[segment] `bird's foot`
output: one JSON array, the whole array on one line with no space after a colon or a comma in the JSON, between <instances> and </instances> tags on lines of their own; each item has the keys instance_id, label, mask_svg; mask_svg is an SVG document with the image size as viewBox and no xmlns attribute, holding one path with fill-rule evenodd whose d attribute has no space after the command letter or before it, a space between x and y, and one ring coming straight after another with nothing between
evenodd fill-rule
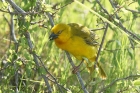
<instances>
[{"instance_id":1,"label":"bird's foot","mask_svg":"<svg viewBox=\"0 0 140 93\"><path fill-rule=\"evenodd\" d=\"M73 67L72 73L75 74L78 72L80 67L78 66L74 66L76 67Z\"/></svg>"},{"instance_id":2,"label":"bird's foot","mask_svg":"<svg viewBox=\"0 0 140 93\"><path fill-rule=\"evenodd\" d=\"M80 67L84 60L85 59L83 59L78 66L74 66L72 72L74 74L76 74L79 70Z\"/></svg>"}]
</instances>

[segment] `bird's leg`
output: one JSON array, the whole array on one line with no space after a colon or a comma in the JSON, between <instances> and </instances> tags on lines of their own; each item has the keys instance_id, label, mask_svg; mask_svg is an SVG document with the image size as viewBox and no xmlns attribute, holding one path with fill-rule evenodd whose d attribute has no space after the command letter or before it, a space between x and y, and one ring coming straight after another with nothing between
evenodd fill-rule
<instances>
[{"instance_id":1,"label":"bird's leg","mask_svg":"<svg viewBox=\"0 0 140 93\"><path fill-rule=\"evenodd\" d=\"M84 61L84 59L82 59L82 60L78 66L73 67L72 73L75 74L76 74L79 69L81 65Z\"/></svg>"}]
</instances>

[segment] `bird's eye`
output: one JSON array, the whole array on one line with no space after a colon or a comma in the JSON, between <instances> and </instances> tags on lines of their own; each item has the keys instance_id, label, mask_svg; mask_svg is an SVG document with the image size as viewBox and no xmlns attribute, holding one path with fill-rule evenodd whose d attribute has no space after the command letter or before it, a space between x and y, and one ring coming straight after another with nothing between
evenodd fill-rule
<instances>
[{"instance_id":1,"label":"bird's eye","mask_svg":"<svg viewBox=\"0 0 140 93\"><path fill-rule=\"evenodd\" d=\"M57 32L57 34L61 34L63 30L61 30Z\"/></svg>"}]
</instances>

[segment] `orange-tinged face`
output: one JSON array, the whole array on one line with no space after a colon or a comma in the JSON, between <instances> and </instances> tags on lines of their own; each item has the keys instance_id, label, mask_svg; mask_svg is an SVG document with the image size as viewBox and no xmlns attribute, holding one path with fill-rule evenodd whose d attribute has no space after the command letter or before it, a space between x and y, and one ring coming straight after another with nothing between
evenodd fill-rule
<instances>
[{"instance_id":1,"label":"orange-tinged face","mask_svg":"<svg viewBox=\"0 0 140 93\"><path fill-rule=\"evenodd\" d=\"M49 37L50 40L55 40L57 44L58 43L63 43L67 41L71 36L71 31L69 30L71 30L69 26L65 24L61 23L56 25L52 28L51 32L52 32L50 36Z\"/></svg>"}]
</instances>

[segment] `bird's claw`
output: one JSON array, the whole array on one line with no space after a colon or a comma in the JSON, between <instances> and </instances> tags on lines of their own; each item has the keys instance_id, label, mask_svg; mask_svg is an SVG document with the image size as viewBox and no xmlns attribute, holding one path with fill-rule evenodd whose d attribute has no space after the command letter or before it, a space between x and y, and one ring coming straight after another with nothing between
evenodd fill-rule
<instances>
[{"instance_id":1,"label":"bird's claw","mask_svg":"<svg viewBox=\"0 0 140 93\"><path fill-rule=\"evenodd\" d=\"M79 67L81 66L74 66L72 72L74 74L75 74L79 71Z\"/></svg>"},{"instance_id":2,"label":"bird's claw","mask_svg":"<svg viewBox=\"0 0 140 93\"><path fill-rule=\"evenodd\" d=\"M80 67L84 60L85 59L83 59L78 66L74 66L72 72L74 74L76 74L79 70Z\"/></svg>"}]
</instances>

